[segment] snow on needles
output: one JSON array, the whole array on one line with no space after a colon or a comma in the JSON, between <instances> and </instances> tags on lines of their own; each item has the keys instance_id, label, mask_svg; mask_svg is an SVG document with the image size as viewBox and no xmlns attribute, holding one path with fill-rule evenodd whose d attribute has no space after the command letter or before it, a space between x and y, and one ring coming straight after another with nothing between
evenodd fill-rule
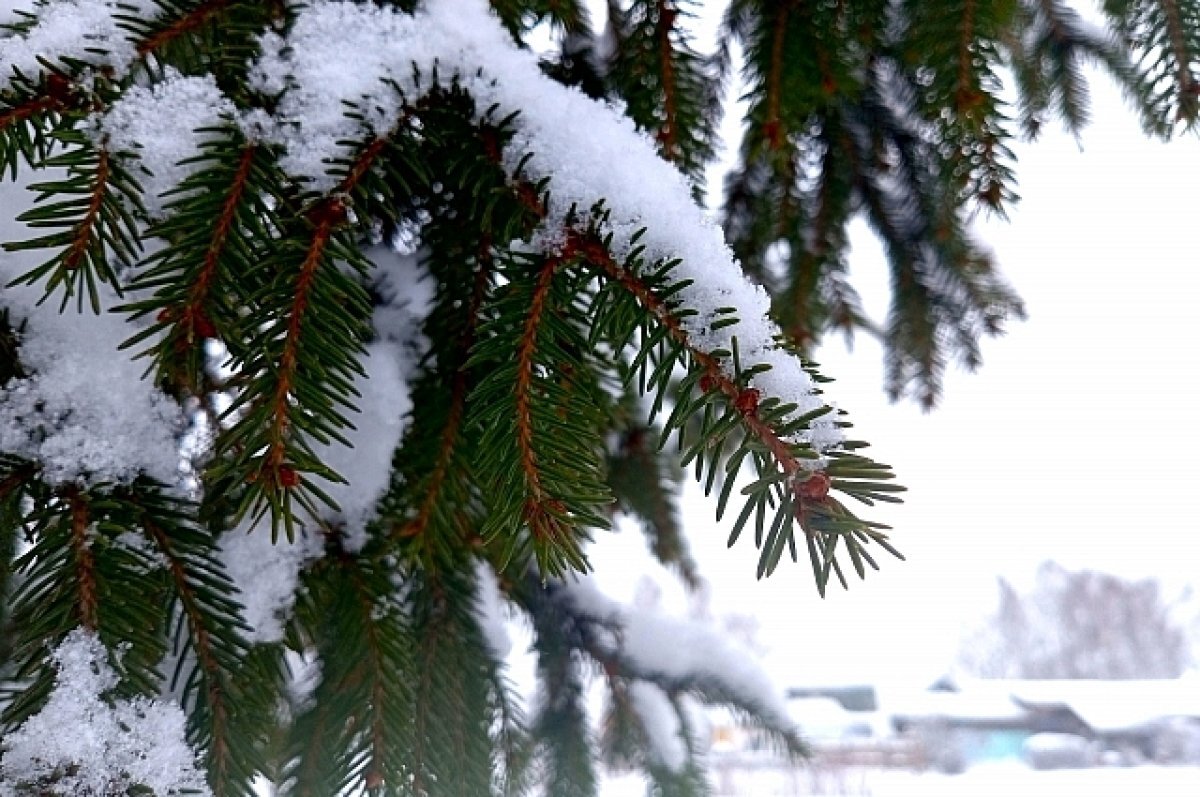
<instances>
[{"instance_id":1,"label":"snow on needles","mask_svg":"<svg viewBox=\"0 0 1200 797\"><path fill-rule=\"evenodd\" d=\"M635 680L630 684L629 695L632 706L649 740L649 752L656 762L673 772L680 772L687 762L688 751L684 735L684 730L677 711L666 694L657 686L647 681Z\"/></svg>"},{"instance_id":2,"label":"snow on needles","mask_svg":"<svg viewBox=\"0 0 1200 797\"><path fill-rule=\"evenodd\" d=\"M44 481L57 484L73 481L92 484L111 481L130 482L141 473L168 484L175 483L180 460L177 433L183 426L183 416L177 404L143 378L144 364L134 362L117 347L136 330L123 317L110 313L81 318L71 310L60 314L53 300L40 305L41 287L9 287L0 292L0 308L13 310L13 324L26 323L20 350L21 362L30 373L27 379L13 380L0 393L0 449L40 462ZM38 263L38 251L0 252L0 285L4 285ZM0 183L0 206L19 210L30 202L21 182ZM29 238L29 229L13 220L17 212L0 217L0 242ZM102 289L103 305L111 304L114 297Z\"/></svg>"},{"instance_id":3,"label":"snow on needles","mask_svg":"<svg viewBox=\"0 0 1200 797\"><path fill-rule=\"evenodd\" d=\"M768 317L769 295L744 277L716 225L693 200L687 179L655 153L653 143L620 113L544 76L533 53L518 49L482 0L438 0L410 15L368 4L317 1L301 11L286 38L270 32L262 38L263 54L251 72L255 88L270 93L284 92L278 104L278 127L268 135L284 147L283 168L315 190L328 191L337 184L330 162L348 157L347 141L362 140L364 123L372 135L382 134L399 123L404 103L428 89L428 77L454 78L472 95L481 116L494 106L500 116L517 110L516 134L502 155L511 174L528 153L521 176L534 180L548 176L552 198L542 237L549 242L560 240L571 208L587 210L602 201L609 210L614 253L620 259L633 247L633 236L644 228L645 259L681 260L672 277L693 282L677 295L685 306L699 313L683 321L694 345L705 350L731 349L735 336L744 367L767 363L771 369L754 377L754 387L797 405L802 413L824 405L797 359L777 346L778 329ZM827 421L816 424L806 440L821 450L841 441L840 431ZM741 321L736 325L713 328L725 307L736 307ZM363 111L362 122L345 116L347 102Z\"/></svg>"},{"instance_id":4,"label":"snow on needles","mask_svg":"<svg viewBox=\"0 0 1200 797\"><path fill-rule=\"evenodd\" d=\"M157 797L211 794L196 764L196 755L186 742L185 716L176 704L137 697L130 699L107 699L106 695L119 681L109 664L104 646L94 634L81 630L71 632L52 655L58 670L55 685L44 708L3 739L4 754L0 762L0 797L32 793L87 795L140 793L147 788ZM42 791L38 784L52 783L52 791Z\"/></svg>"},{"instance_id":5,"label":"snow on needles","mask_svg":"<svg viewBox=\"0 0 1200 797\"><path fill-rule=\"evenodd\" d=\"M54 63L65 57L98 66L111 67L117 76L123 75L137 55L134 44L119 27L115 15L131 11L143 17L155 18L159 6L151 0L52 0L36 10L38 21L24 34L0 39L0 91L10 88L18 71L27 76L35 76L44 69L37 59L42 58Z\"/></svg>"},{"instance_id":6,"label":"snow on needles","mask_svg":"<svg viewBox=\"0 0 1200 797\"><path fill-rule=\"evenodd\" d=\"M228 531L220 537L218 556L239 591L238 599L243 605L245 621L249 627L247 638L254 643L273 643L283 640L284 626L291 615L296 600L299 577L304 567L322 555L322 540L299 527L294 543L283 537L273 541L269 522L255 524L245 523Z\"/></svg>"},{"instance_id":7,"label":"snow on needles","mask_svg":"<svg viewBox=\"0 0 1200 797\"><path fill-rule=\"evenodd\" d=\"M169 67L162 81L149 88L134 86L128 89L97 122L99 138L112 151L126 153L136 158L148 173L139 177L147 210L152 217L159 218L165 215L163 194L176 187L199 167L182 162L197 155L204 137L202 130L218 126L222 116L234 113L234 105L220 93L213 76L185 77Z\"/></svg>"},{"instance_id":8,"label":"snow on needles","mask_svg":"<svg viewBox=\"0 0 1200 797\"><path fill-rule=\"evenodd\" d=\"M707 626L649 611L631 609L602 594L591 578L582 577L562 585L567 600L574 610L612 630L612 637L602 643L610 646L612 653L625 660L637 671L664 681L682 683L699 681L720 686L721 690L745 704L757 707L761 714L780 727L792 726L785 703L766 672L746 651L733 645L718 631ZM675 754L670 747L658 751L659 760L666 764L674 759ZM664 739L675 738L659 717L653 720ZM649 703L644 709L648 717L660 713Z\"/></svg>"}]
</instances>

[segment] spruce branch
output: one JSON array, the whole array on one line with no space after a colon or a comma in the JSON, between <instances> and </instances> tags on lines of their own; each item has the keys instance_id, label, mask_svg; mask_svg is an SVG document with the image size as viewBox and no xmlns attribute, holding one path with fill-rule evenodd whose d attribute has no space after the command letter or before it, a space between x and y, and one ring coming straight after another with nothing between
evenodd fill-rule
<instances>
[{"instance_id":1,"label":"spruce branch","mask_svg":"<svg viewBox=\"0 0 1200 797\"><path fill-rule=\"evenodd\" d=\"M43 705L55 677L47 652L77 627L96 634L109 648L122 644L122 656L112 658L124 694L153 694L160 679L158 665L166 650L165 637L167 622L166 583L154 557L127 538L131 525L128 506L119 490L96 486L86 490L74 484L53 489L38 482L33 471L18 468L24 495L15 517L8 519L25 532L27 548L14 563L20 581L12 598L12 660L16 667L6 675L22 685L20 695L5 708L4 720L11 729L27 719ZM117 600L128 591L133 597Z\"/></svg>"},{"instance_id":2,"label":"spruce branch","mask_svg":"<svg viewBox=\"0 0 1200 797\"><path fill-rule=\"evenodd\" d=\"M454 570L413 571L408 607L415 637L415 664L420 674L414 692L414 747L409 758L412 771L412 793L432 797L469 797L489 793L494 783L516 784L520 779L519 764L510 754L520 744L524 729L514 719L510 691L499 682L500 669L486 643L477 618L477 598L472 579L464 578L465 566ZM497 747L510 752L500 761L493 752Z\"/></svg>"},{"instance_id":3,"label":"spruce branch","mask_svg":"<svg viewBox=\"0 0 1200 797\"><path fill-rule=\"evenodd\" d=\"M485 541L503 540L505 561L522 561L529 550L547 575L589 568L582 550L590 528L604 528L607 521L602 511L612 500L598 470L602 450L598 394L586 338L586 308L580 300L587 278L561 269L564 261L555 255L543 257L509 253L505 264L510 283L497 297L472 358L472 364L488 363L488 372L473 391L470 402L476 408L473 423L483 429L480 468L496 484L487 497L490 514L481 533ZM521 317L519 326L509 322Z\"/></svg>"},{"instance_id":4,"label":"spruce branch","mask_svg":"<svg viewBox=\"0 0 1200 797\"><path fill-rule=\"evenodd\" d=\"M98 607L96 583L96 568L89 538L91 518L87 499L78 488L71 487L66 490L63 499L66 503L69 515L70 545L78 593L76 611L80 627L93 632L98 626Z\"/></svg>"},{"instance_id":5,"label":"spruce branch","mask_svg":"<svg viewBox=\"0 0 1200 797\"><path fill-rule=\"evenodd\" d=\"M274 689L263 668L257 667L243 632L246 627L234 587L216 557L211 535L193 524L194 508L174 501L155 490L133 490L126 496L141 530L163 558L180 618L175 643L179 664L172 680L183 678L182 702L189 711L189 740L205 752L210 786L217 797L248 797L252 777L262 769L262 751ZM254 684L252 689L238 689L238 682ZM192 658L183 654L184 639ZM262 680L252 681L251 673Z\"/></svg>"},{"instance_id":6,"label":"spruce branch","mask_svg":"<svg viewBox=\"0 0 1200 797\"><path fill-rule=\"evenodd\" d=\"M319 797L353 788L402 794L412 775L411 764L401 752L414 750L412 685L418 677L410 627L387 564L372 557L354 556L343 550L336 536L329 536L326 556L304 575L305 589L298 595L295 622L302 638L310 642L321 663L321 678L306 709L294 720L283 777L294 794Z\"/></svg>"},{"instance_id":7,"label":"spruce branch","mask_svg":"<svg viewBox=\"0 0 1200 797\"><path fill-rule=\"evenodd\" d=\"M881 482L856 483L857 476L841 469L841 465L873 478L890 478L890 470L860 457L836 458L827 471L815 469L813 450L787 439L831 410L827 407L798 418L792 416L794 409L744 383L749 375L730 375L720 356L695 346L680 319L680 308L671 306L629 268L615 261L596 234L569 233L562 256L577 257L624 289L660 324L674 353L666 355L664 362L678 361L690 373L665 430L682 432L686 415L703 411L707 422L698 442L685 452L684 465L696 458L698 473L702 473L706 450L720 445L732 429L740 427L747 437L729 462L741 462L756 447L757 481L742 491L750 497L729 541L735 541L752 508L758 507L757 528L762 555L757 572L760 578L773 572L786 545L796 556L791 524L797 523L809 538L819 538L824 547L809 546L818 588L823 595L834 560L833 555L838 535L843 535L845 547L856 560L864 544L872 541L887 545L882 526L859 520L828 493L832 487L865 500L895 500L896 486ZM765 542L762 538L763 510L770 494L778 506ZM705 488L711 491L717 466L725 464L718 452L708 459L710 477ZM658 367L659 403L671 370ZM702 393L698 407L685 398L694 385ZM729 480L719 503L718 518L723 513L733 479ZM718 396L724 408L718 421L711 400ZM866 573L856 566L861 578ZM844 472L847 477L833 480Z\"/></svg>"},{"instance_id":8,"label":"spruce branch","mask_svg":"<svg viewBox=\"0 0 1200 797\"><path fill-rule=\"evenodd\" d=\"M1108 0L1103 5L1104 12L1110 23L1134 54L1139 68L1148 84L1148 103L1154 118L1160 120L1166 133L1173 128L1193 129L1200 115L1200 84L1196 74L1200 58L1200 6L1193 0Z\"/></svg>"},{"instance_id":9,"label":"spruce branch","mask_svg":"<svg viewBox=\"0 0 1200 797\"><path fill-rule=\"evenodd\" d=\"M6 171L15 178L22 162L29 164L45 159L48 144L46 132L59 124L60 116L69 106L71 90L69 82L62 74L51 71L39 85L27 80L17 81L16 89L9 92L0 92L0 174Z\"/></svg>"},{"instance_id":10,"label":"spruce branch","mask_svg":"<svg viewBox=\"0 0 1200 797\"><path fill-rule=\"evenodd\" d=\"M447 510L442 504L449 500L450 480L454 478L454 471L467 467L461 456L469 383L467 361L475 342L480 311L491 280L491 264L490 243L485 239L481 244L478 257L481 262L476 272L470 301L467 305L462 328L456 339L456 350L443 370L453 373L449 404L439 438L434 463L416 494L423 495L413 517L394 527L393 535L416 538L423 547L425 567L431 566L438 553L434 542L426 536L435 520ZM442 544L460 542L467 530L456 523L450 525L457 528ZM465 491L458 485L454 492L460 499ZM423 428L423 424L414 424L414 429ZM457 516L459 512L451 510L452 515Z\"/></svg>"},{"instance_id":11,"label":"spruce branch","mask_svg":"<svg viewBox=\"0 0 1200 797\"><path fill-rule=\"evenodd\" d=\"M358 358L362 353L370 300L360 280L369 270L352 237L351 201L389 145L387 136L371 137L348 164L334 191L317 199L293 224L303 231L298 238L285 236L259 267L262 309L271 320L266 332L252 335L250 346L236 345L231 351L235 366L249 381L225 415L237 418L228 432L217 440L220 454L229 458L217 464L215 477L223 483L249 482L239 512L270 512L273 535L281 528L294 540L295 501L313 518L321 517L319 505L336 508L313 477L339 483L344 479L321 462L313 443L349 445L341 430L350 425L343 408L353 408L353 376L363 374ZM339 261L349 265L352 275L337 267ZM242 416L233 414L245 406Z\"/></svg>"},{"instance_id":12,"label":"spruce branch","mask_svg":"<svg viewBox=\"0 0 1200 797\"><path fill-rule=\"evenodd\" d=\"M627 9L614 2L610 3L607 38L614 42L605 66L605 80L625 102L628 114L654 137L660 154L678 166L696 185L697 195L701 192L704 165L713 157L719 111L718 93L721 83L710 60L696 52L685 22L693 17L688 0L636 0Z\"/></svg>"},{"instance_id":13,"label":"spruce branch","mask_svg":"<svg viewBox=\"0 0 1200 797\"><path fill-rule=\"evenodd\" d=\"M228 7L235 4L237 0L205 0L196 3L164 2L160 0L159 4L167 14L163 15L165 20L157 29L137 42L136 49L139 56L144 58L161 50L178 39L196 32L224 14ZM181 11L180 15L172 19L169 14L173 11ZM131 21L141 21L134 17ZM194 6L188 9L188 5Z\"/></svg>"},{"instance_id":14,"label":"spruce branch","mask_svg":"<svg viewBox=\"0 0 1200 797\"><path fill-rule=\"evenodd\" d=\"M141 208L139 191L134 181L103 144L96 146L80 130L58 129L52 135L65 151L38 164L38 168L63 168L67 173L64 179L32 184L29 189L39 192L34 207L19 216L18 220L33 228L49 228L61 231L24 241L5 244L6 250L57 249L50 260L11 281L9 286L32 285L45 279L45 299L61 286L64 292L62 308L74 297L82 310L85 292L94 313L101 311L98 283L106 283L119 293L121 289L110 255L130 263L142 246L136 222L127 207Z\"/></svg>"},{"instance_id":15,"label":"spruce branch","mask_svg":"<svg viewBox=\"0 0 1200 797\"><path fill-rule=\"evenodd\" d=\"M128 289L133 297L149 295L117 309L129 313L132 321L151 316L155 321L127 340L122 348L151 345L140 353L151 358L162 382L182 387L195 397L205 393L207 357L203 345L206 340L219 338L238 351L244 308L253 298L254 291L243 286L242 276L253 272L255 261L264 256L280 222L269 201L283 192L269 164L265 145L246 140L231 130L228 137L208 143L201 158L205 166L180 185L178 198L169 204L169 214L149 232L169 243L142 261Z\"/></svg>"}]
</instances>

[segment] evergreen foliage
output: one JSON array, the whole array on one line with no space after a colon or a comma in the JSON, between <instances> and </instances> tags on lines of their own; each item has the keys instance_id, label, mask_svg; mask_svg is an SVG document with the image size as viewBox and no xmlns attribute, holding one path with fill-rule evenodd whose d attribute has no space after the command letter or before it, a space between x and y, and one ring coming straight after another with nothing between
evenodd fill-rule
<instances>
[{"instance_id":1,"label":"evergreen foliage","mask_svg":"<svg viewBox=\"0 0 1200 797\"><path fill-rule=\"evenodd\" d=\"M293 3L286 0L38 0L0 22L0 166L5 213L0 226L0 734L50 726L71 651L102 643L117 686L95 697L157 723L135 738L169 738L176 711L213 795L249 795L264 781L284 795L595 795L600 762L643 769L655 795L706 795L698 706L728 706L791 756L805 749L759 672L720 665L734 655L712 631L634 614L601 598L587 580L589 539L619 509L642 520L655 555L692 584L698 579L671 498L682 467L714 494L732 545L752 528L763 578L788 558L808 557L818 590L878 567L878 550L897 555L883 526L855 515L838 496L867 505L898 500L890 469L863 456L807 355L830 330L879 334L888 346L887 391L933 405L948 360L978 364L980 341L1022 308L968 228L978 208L1001 213L1016 199L1010 140L1055 116L1074 131L1087 121L1081 63L1099 62L1121 82L1154 135L1196 125L1199 9L1180 1L1134 0L1104 6L1116 38L1088 26L1058 0L833 3L731 0L713 54L702 54L689 23L704 7L681 0L610 0L602 29L578 0ZM67 794L82 772L113 794L179 794L172 780L136 782L99 738L24 761L0 740L0 796ZM726 183L721 222L736 262L697 206L738 50L749 110L739 160ZM893 308L880 329L865 316L847 276L847 223L861 214L885 242L892 271ZM537 660L540 697L525 717L505 673L504 613L527 619ZM594 681L608 692L602 731L592 728L585 694ZM526 44L548 29L558 44L535 61ZM705 662L663 647L667 638L686 639ZM1001 96L1006 69L1015 76L1016 108Z\"/></svg>"}]
</instances>

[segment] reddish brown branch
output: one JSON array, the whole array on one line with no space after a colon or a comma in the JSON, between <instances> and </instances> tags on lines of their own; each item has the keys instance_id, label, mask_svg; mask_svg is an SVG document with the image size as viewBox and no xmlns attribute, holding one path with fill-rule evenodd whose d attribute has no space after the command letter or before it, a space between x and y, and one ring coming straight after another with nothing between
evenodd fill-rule
<instances>
[{"instance_id":1,"label":"reddish brown branch","mask_svg":"<svg viewBox=\"0 0 1200 797\"><path fill-rule=\"evenodd\" d=\"M98 626L98 601L96 577L96 565L91 546L90 532L91 518L86 496L76 488L70 488L65 495L70 513L70 546L75 562L78 597L77 608L81 627L93 632Z\"/></svg>"},{"instance_id":2,"label":"reddish brown branch","mask_svg":"<svg viewBox=\"0 0 1200 797\"><path fill-rule=\"evenodd\" d=\"M290 398L299 367L299 348L304 316L309 304L317 270L321 265L336 222L336 214L330 209L319 217L307 251L297 276L283 349L280 358L275 389L272 399L272 423L269 435L270 446L265 457L261 477L266 479L270 485L289 486L283 484L294 471L284 471L291 407ZM341 201L334 200L339 208Z\"/></svg>"},{"instance_id":3,"label":"reddish brown branch","mask_svg":"<svg viewBox=\"0 0 1200 797\"><path fill-rule=\"evenodd\" d=\"M671 33L678 13L671 0L659 0L657 29L663 97L664 120L657 137L661 145L663 155L667 160L676 161L680 155L678 144L677 97Z\"/></svg>"},{"instance_id":4,"label":"reddish brown branch","mask_svg":"<svg viewBox=\"0 0 1200 797\"><path fill-rule=\"evenodd\" d=\"M57 97L48 95L37 98L9 109L0 113L0 132L12 124L23 121L39 113L62 108L62 102Z\"/></svg>"},{"instance_id":5,"label":"reddish brown branch","mask_svg":"<svg viewBox=\"0 0 1200 797\"><path fill-rule=\"evenodd\" d=\"M231 4L232 0L207 0L188 13L137 45L137 53L139 57L144 57L177 39L200 28Z\"/></svg>"},{"instance_id":6,"label":"reddish brown branch","mask_svg":"<svg viewBox=\"0 0 1200 797\"><path fill-rule=\"evenodd\" d=\"M338 191L348 193L357 185L373 166L376 159L383 153L389 142L389 137L380 136L376 138L359 154L346 176L339 184ZM397 128L403 123L403 118Z\"/></svg>"},{"instance_id":7,"label":"reddish brown branch","mask_svg":"<svg viewBox=\"0 0 1200 797\"><path fill-rule=\"evenodd\" d=\"M369 172L375 160L386 149L387 137L378 137L362 150L335 192L325 197L310 209L307 217L314 227L304 259L297 274L289 319L274 392L271 398L272 418L268 448L258 478L265 485L291 488L299 484L299 474L285 463L291 408L290 399L299 367L299 349L304 317L310 303L317 273L325 259L325 253L335 230L343 225L348 217L348 208L343 200Z\"/></svg>"},{"instance_id":8,"label":"reddish brown branch","mask_svg":"<svg viewBox=\"0 0 1200 797\"><path fill-rule=\"evenodd\" d=\"M541 485L541 475L538 470L538 459L533 449L533 418L530 409L530 393L533 389L534 367L534 355L538 349L538 330L541 324L541 314L545 311L547 298L554 280L554 274L563 263L562 259L551 257L542 267L529 302L529 313L517 349L517 405L516 409L517 447L521 452L521 467L529 487L529 500L536 508L545 500L546 494Z\"/></svg>"},{"instance_id":9,"label":"reddish brown branch","mask_svg":"<svg viewBox=\"0 0 1200 797\"><path fill-rule=\"evenodd\" d=\"M208 753L214 772L211 781L219 789L223 789L229 775L231 749L228 742L229 709L221 681L223 672L214 652L211 636L205 624L206 616L192 587L179 557L173 550L171 537L144 511L140 519L142 528L166 556L169 572L189 628L197 664L205 674L207 703L210 713L211 741Z\"/></svg>"},{"instance_id":10,"label":"reddish brown branch","mask_svg":"<svg viewBox=\"0 0 1200 797\"><path fill-rule=\"evenodd\" d=\"M1190 61L1186 38L1186 30L1177 0L1159 0L1164 12L1170 47L1176 62L1176 78L1179 86L1181 102L1180 109L1181 118L1185 116L1184 105L1189 104L1194 106L1198 88L1194 77L1190 69Z\"/></svg>"},{"instance_id":11,"label":"reddish brown branch","mask_svg":"<svg viewBox=\"0 0 1200 797\"><path fill-rule=\"evenodd\" d=\"M772 39L772 61L767 83L767 116L763 132L764 137L771 149L778 149L782 147L784 140L781 115L782 74L789 8L787 2L779 2Z\"/></svg>"},{"instance_id":12,"label":"reddish brown branch","mask_svg":"<svg viewBox=\"0 0 1200 797\"><path fill-rule=\"evenodd\" d=\"M703 390L720 392L738 412L747 431L766 446L790 480L800 511L806 501L823 499L828 489L828 480L822 482L825 490L818 490L806 481L796 481L795 477L808 471L793 451L790 444L779 436L771 425L760 418L758 411L759 392L752 388L744 388L726 374L717 357L694 346L678 318L667 304L633 274L618 264L597 237L571 230L563 256L578 256L629 292L667 331L670 338L688 351L691 358L704 371L701 383Z\"/></svg>"},{"instance_id":13,"label":"reddish brown branch","mask_svg":"<svg viewBox=\"0 0 1200 797\"><path fill-rule=\"evenodd\" d=\"M975 16L976 10L975 0L966 0L960 27L958 77L954 100L958 112L972 118L983 98L981 91L975 86L973 65L974 55Z\"/></svg>"},{"instance_id":14,"label":"reddish brown branch","mask_svg":"<svg viewBox=\"0 0 1200 797\"><path fill-rule=\"evenodd\" d=\"M77 227L71 244L64 255L61 268L72 270L77 268L81 259L85 256L93 238L93 231L98 222L98 218L108 186L110 171L110 156L107 150L101 148L98 152L98 159L95 180L84 217Z\"/></svg>"},{"instance_id":15,"label":"reddish brown branch","mask_svg":"<svg viewBox=\"0 0 1200 797\"><path fill-rule=\"evenodd\" d=\"M529 345L530 326L540 311L540 305L554 270L564 262L579 258L599 270L634 296L666 329L670 338L685 349L704 372L700 384L704 390L717 390L740 412L746 430L764 444L777 460L787 477L796 502L796 515L801 518L810 504L824 502L831 483L825 474L808 470L793 452L790 444L779 436L771 425L761 419L758 413L759 390L743 388L726 375L717 357L694 346L678 318L667 304L634 275L619 265L596 235L569 229L566 242L558 258L548 260L539 278L531 311L522 345L523 353ZM538 218L546 217L547 209L526 181L521 181L513 188L516 199ZM549 519L542 504L527 505L526 514L531 518ZM534 463L531 448L526 461L523 448L522 468L529 474ZM531 379L531 370L519 367L517 379ZM519 387L518 408L527 392ZM534 496L540 498L540 481L530 481L539 490ZM799 480L800 474L810 474L809 479ZM519 445L522 420L519 416Z\"/></svg>"},{"instance_id":16,"label":"reddish brown branch","mask_svg":"<svg viewBox=\"0 0 1200 797\"><path fill-rule=\"evenodd\" d=\"M220 258L226 247L226 241L235 224L237 209L247 189L257 147L254 143L243 148L230 188L214 226L210 242L206 249L204 259L197 277L188 293L186 305L178 314L178 324L182 329L183 339L190 345L194 345L199 339L215 337L216 331L205 308L218 275ZM174 315L176 311L167 310L170 315Z\"/></svg>"}]
</instances>

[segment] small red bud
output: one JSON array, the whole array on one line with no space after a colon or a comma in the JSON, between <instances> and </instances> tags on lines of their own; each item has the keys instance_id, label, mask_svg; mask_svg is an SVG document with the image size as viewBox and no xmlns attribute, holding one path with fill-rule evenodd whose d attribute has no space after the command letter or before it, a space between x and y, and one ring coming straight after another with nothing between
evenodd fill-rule
<instances>
[{"instance_id":1,"label":"small red bud","mask_svg":"<svg viewBox=\"0 0 1200 797\"><path fill-rule=\"evenodd\" d=\"M748 388L741 391L734 402L734 406L744 417L748 417L756 415L761 394L757 389L752 388Z\"/></svg>"},{"instance_id":2,"label":"small red bud","mask_svg":"<svg viewBox=\"0 0 1200 797\"><path fill-rule=\"evenodd\" d=\"M309 219L315 226L338 227L345 223L348 217L348 211L346 205L340 198L333 196L319 202L308 213Z\"/></svg>"},{"instance_id":3,"label":"small red bud","mask_svg":"<svg viewBox=\"0 0 1200 797\"><path fill-rule=\"evenodd\" d=\"M214 325L210 319L201 311L196 311L192 317L192 328L196 336L203 338L214 338L218 336Z\"/></svg>"},{"instance_id":4,"label":"small red bud","mask_svg":"<svg viewBox=\"0 0 1200 797\"><path fill-rule=\"evenodd\" d=\"M283 465L278 468L277 475L278 484L285 489L289 489L297 487L300 483L301 479L300 474L291 466L287 465Z\"/></svg>"},{"instance_id":5,"label":"small red bud","mask_svg":"<svg viewBox=\"0 0 1200 797\"><path fill-rule=\"evenodd\" d=\"M828 496L831 486L831 479L824 471L813 471L806 480L796 482L794 488L796 495L804 500L819 501Z\"/></svg>"},{"instance_id":6,"label":"small red bud","mask_svg":"<svg viewBox=\"0 0 1200 797\"><path fill-rule=\"evenodd\" d=\"M700 390L706 393L712 392L716 388L718 383L716 378L708 374L704 374L699 381Z\"/></svg>"},{"instance_id":7,"label":"small red bud","mask_svg":"<svg viewBox=\"0 0 1200 797\"><path fill-rule=\"evenodd\" d=\"M56 73L52 73L46 78L45 93L60 104L67 105L73 91L73 86L70 80L64 76Z\"/></svg>"}]
</instances>

